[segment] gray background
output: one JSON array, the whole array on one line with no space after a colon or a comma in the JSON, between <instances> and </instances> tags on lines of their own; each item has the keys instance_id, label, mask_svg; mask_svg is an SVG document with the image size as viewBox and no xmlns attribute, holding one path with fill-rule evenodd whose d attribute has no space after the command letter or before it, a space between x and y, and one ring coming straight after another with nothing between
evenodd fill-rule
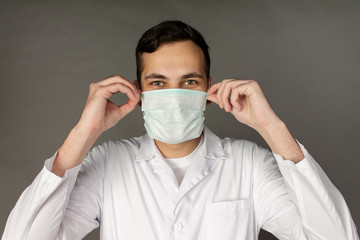
<instances>
[{"instance_id":1,"label":"gray background","mask_svg":"<svg viewBox=\"0 0 360 240\"><path fill-rule=\"evenodd\" d=\"M360 72L359 68L360 16L360 1L241 1L231 2L209 1L80 1L68 2L36 1L30 2L0 1L0 110L1 114L0 135L0 235L3 230L8 215L21 193L32 181L43 166L43 161L55 152L79 118L87 96L89 84L119 73L130 80L135 79L135 63L134 50L138 39L145 30L162 20L173 19L184 20L202 32L211 47L212 73L215 82L232 77L257 80L277 113L284 120L295 137L305 145L346 199L356 225L360 224L359 161L359 106ZM267 146L256 132L238 123L233 117L212 104L207 111L207 126L220 136L250 139L262 145ZM98 142L141 135L145 133L141 112L139 107L115 127L102 135ZM98 229L85 238L98 240ZM112 99L119 104L126 100L117 96ZM261 233L261 239L273 239L269 234Z\"/></svg>"}]
</instances>

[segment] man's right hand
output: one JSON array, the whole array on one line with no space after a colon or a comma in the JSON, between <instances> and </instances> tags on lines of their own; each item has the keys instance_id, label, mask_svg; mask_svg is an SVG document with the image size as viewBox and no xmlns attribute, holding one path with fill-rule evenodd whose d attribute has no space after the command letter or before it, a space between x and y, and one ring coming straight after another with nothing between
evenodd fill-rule
<instances>
[{"instance_id":1,"label":"man's right hand","mask_svg":"<svg viewBox=\"0 0 360 240\"><path fill-rule=\"evenodd\" d=\"M99 82L93 83L91 84L87 101L80 119L78 125L86 129L92 134L99 135L108 129L112 127L129 113L135 109L137 104L140 100L141 92L134 84L120 76L113 76ZM114 94L121 92L127 95L129 99L128 102L120 106L117 106L108 99Z\"/></svg>"},{"instance_id":2,"label":"man's right hand","mask_svg":"<svg viewBox=\"0 0 360 240\"><path fill-rule=\"evenodd\" d=\"M66 170L74 167L81 163L96 140L103 132L112 127L129 113L135 109L137 104L141 98L140 90L132 83L120 76L113 76L99 82L91 84L88 97L80 119L78 123L71 131L63 144L60 148L51 170L52 172L61 177L63 176ZM117 93L122 93L127 95L129 99L125 104L118 106L109 100L112 95Z\"/></svg>"}]
</instances>

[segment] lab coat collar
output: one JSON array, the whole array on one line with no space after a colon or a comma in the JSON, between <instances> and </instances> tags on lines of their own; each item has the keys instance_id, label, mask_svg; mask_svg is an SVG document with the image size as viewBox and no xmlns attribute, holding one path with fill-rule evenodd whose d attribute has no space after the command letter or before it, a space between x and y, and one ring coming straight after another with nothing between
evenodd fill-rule
<instances>
[{"instance_id":1,"label":"lab coat collar","mask_svg":"<svg viewBox=\"0 0 360 240\"><path fill-rule=\"evenodd\" d=\"M139 149L135 159L136 162L140 162L152 159L155 156L157 147L156 146L154 142L147 133L139 139Z\"/></svg>"},{"instance_id":2,"label":"lab coat collar","mask_svg":"<svg viewBox=\"0 0 360 240\"><path fill-rule=\"evenodd\" d=\"M206 158L215 159L225 159L225 154L220 138L213 133L212 131L205 127L203 132L204 134L204 138L203 153ZM160 152L157 148L153 140L148 136L150 135L146 134L139 139L139 150L135 159L136 162L140 162L152 159L156 154L160 154Z\"/></svg>"},{"instance_id":3,"label":"lab coat collar","mask_svg":"<svg viewBox=\"0 0 360 240\"><path fill-rule=\"evenodd\" d=\"M215 159L225 159L225 154L222 143L219 137L216 135L209 129L205 126L204 131L204 156L208 158Z\"/></svg>"}]
</instances>

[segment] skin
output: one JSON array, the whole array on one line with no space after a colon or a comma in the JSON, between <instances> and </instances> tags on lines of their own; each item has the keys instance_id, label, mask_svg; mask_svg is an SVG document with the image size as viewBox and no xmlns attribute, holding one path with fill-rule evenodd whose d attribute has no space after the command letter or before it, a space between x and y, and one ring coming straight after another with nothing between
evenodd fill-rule
<instances>
[{"instance_id":1,"label":"skin","mask_svg":"<svg viewBox=\"0 0 360 240\"><path fill-rule=\"evenodd\" d=\"M209 79L209 90L204 69L204 57L200 48L190 40L162 45L155 53L143 53L143 60L144 67L141 77L142 91L173 88L183 88L209 92L208 100L215 103L221 108L230 113L241 123L245 124L254 129L263 137L273 152L279 154L285 159L291 160L296 163L302 160L304 156L300 148L283 122L274 112L256 81L252 80L226 79L211 86L212 78ZM81 163L96 140L103 132L112 127L119 121L136 108L136 104L140 104L141 94L136 79L133 83L120 76L114 76L90 85L89 94L82 114L79 121L71 131L59 150L53 165L52 172L61 177L64 175L65 171ZM178 158L188 155L196 148L201 137L178 144L168 144L155 140L156 145L164 156L168 158ZM117 106L108 99L116 93L127 94L129 101L123 105Z\"/></svg>"}]
</instances>

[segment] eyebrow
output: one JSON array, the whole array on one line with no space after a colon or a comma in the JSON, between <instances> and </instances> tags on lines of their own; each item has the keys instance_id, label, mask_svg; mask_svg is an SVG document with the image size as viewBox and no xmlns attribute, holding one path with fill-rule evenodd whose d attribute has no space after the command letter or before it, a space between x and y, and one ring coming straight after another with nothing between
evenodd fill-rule
<instances>
[{"instance_id":1,"label":"eyebrow","mask_svg":"<svg viewBox=\"0 0 360 240\"><path fill-rule=\"evenodd\" d=\"M146 79L144 80L153 79L168 79L167 77L161 74L157 73L152 73L144 78Z\"/></svg>"},{"instance_id":2,"label":"eyebrow","mask_svg":"<svg viewBox=\"0 0 360 240\"><path fill-rule=\"evenodd\" d=\"M157 73L152 73L145 77L145 80L152 79L162 79L164 80L169 78L161 74ZM190 72L192 73L188 73L180 77L183 79L196 78L204 79L202 78L204 77L200 74L196 72Z\"/></svg>"},{"instance_id":3,"label":"eyebrow","mask_svg":"<svg viewBox=\"0 0 360 240\"><path fill-rule=\"evenodd\" d=\"M203 79L203 76L200 74L195 72L191 72L191 73L186 74L182 76L182 79L194 78L198 78Z\"/></svg>"}]
</instances>

